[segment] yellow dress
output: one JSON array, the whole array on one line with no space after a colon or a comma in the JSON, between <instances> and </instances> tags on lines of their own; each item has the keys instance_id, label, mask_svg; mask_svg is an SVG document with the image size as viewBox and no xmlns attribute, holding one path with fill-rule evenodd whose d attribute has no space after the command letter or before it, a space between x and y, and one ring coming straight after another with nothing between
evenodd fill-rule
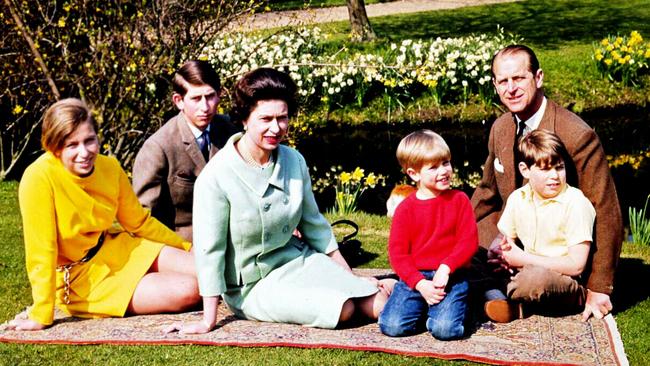
<instances>
[{"instance_id":1,"label":"yellow dress","mask_svg":"<svg viewBox=\"0 0 650 366\"><path fill-rule=\"evenodd\" d=\"M146 273L164 245L190 250L191 244L185 241L151 216L149 211L142 208L133 192L128 178L116 159L101 155L97 156L93 173L87 177L81 178L69 172L57 157L47 151L25 170L19 189L19 198L23 224L27 270L32 289L33 304L28 313L30 319L45 325L52 324L55 303L63 310L72 315L80 317L96 317L123 316L139 281ZM63 303L63 274L55 271L57 266L77 261L84 257L88 251L96 245L102 232L107 232L101 248L90 261L74 266L70 271L70 287L69 304ZM109 231L116 220L123 227L123 231Z\"/></svg>"}]
</instances>

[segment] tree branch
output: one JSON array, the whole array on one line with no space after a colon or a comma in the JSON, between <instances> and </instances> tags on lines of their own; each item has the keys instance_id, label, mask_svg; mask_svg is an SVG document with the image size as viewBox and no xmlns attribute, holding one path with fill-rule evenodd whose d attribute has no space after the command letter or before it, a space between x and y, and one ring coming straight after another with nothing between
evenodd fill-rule
<instances>
[{"instance_id":1,"label":"tree branch","mask_svg":"<svg viewBox=\"0 0 650 366\"><path fill-rule=\"evenodd\" d=\"M18 28L28 44L31 51L37 63L41 68L50 87L56 99L60 99L60 94L56 85L40 53L36 47L32 39L10 0L4 0L4 1L12 16Z\"/></svg>"}]
</instances>

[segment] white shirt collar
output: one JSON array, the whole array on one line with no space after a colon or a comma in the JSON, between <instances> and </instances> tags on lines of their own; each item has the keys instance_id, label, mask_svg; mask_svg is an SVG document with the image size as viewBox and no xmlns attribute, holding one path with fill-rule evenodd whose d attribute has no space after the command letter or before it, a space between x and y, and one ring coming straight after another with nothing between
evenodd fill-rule
<instances>
[{"instance_id":1,"label":"white shirt collar","mask_svg":"<svg viewBox=\"0 0 650 366\"><path fill-rule=\"evenodd\" d=\"M533 114L529 119L524 122L526 126L526 130L523 132L527 133L534 130L538 128L546 108L547 104L547 99L544 95L542 102L538 111ZM518 124L520 122L520 118L515 114L515 118Z\"/></svg>"},{"instance_id":2,"label":"white shirt collar","mask_svg":"<svg viewBox=\"0 0 650 366\"><path fill-rule=\"evenodd\" d=\"M198 139L203 133L203 131L202 131L195 126L186 118L185 118L188 125L195 139ZM205 130L208 131L209 134L210 130L210 126L209 123Z\"/></svg>"}]
</instances>

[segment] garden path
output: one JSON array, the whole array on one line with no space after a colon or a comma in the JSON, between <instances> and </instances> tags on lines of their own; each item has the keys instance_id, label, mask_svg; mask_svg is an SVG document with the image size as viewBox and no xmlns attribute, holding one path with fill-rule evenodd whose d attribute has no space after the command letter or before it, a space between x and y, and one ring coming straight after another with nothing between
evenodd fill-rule
<instances>
[{"instance_id":1,"label":"garden path","mask_svg":"<svg viewBox=\"0 0 650 366\"><path fill-rule=\"evenodd\" d=\"M346 6L323 8L314 8L306 10L297 10L259 13L241 19L232 23L229 28L233 30L249 31L259 29L296 25L342 21L348 20L348 12ZM396 14L401 14L435 10L450 9L469 6L475 6L519 1L517 0L399 0L384 3L366 4L366 10L369 17L375 17Z\"/></svg>"}]
</instances>

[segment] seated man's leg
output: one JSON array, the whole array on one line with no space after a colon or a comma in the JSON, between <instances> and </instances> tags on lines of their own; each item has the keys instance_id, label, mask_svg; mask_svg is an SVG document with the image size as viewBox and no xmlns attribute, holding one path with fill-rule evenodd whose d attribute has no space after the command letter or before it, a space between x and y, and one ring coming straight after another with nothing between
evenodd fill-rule
<instances>
[{"instance_id":1,"label":"seated man's leg","mask_svg":"<svg viewBox=\"0 0 650 366\"><path fill-rule=\"evenodd\" d=\"M535 312L547 314L566 314L579 312L584 306L586 294L585 288L579 284L577 280L569 276L567 276L540 266L526 265L515 275L507 287L507 293L509 298L513 300L529 303L534 307Z\"/></svg>"},{"instance_id":2,"label":"seated man's leg","mask_svg":"<svg viewBox=\"0 0 650 366\"><path fill-rule=\"evenodd\" d=\"M428 305L421 295L417 290L410 288L401 280L396 283L390 296L383 310L379 316L378 322L381 332L386 335L394 337L412 335L423 331L424 320L426 316Z\"/></svg>"},{"instance_id":3,"label":"seated man's leg","mask_svg":"<svg viewBox=\"0 0 650 366\"><path fill-rule=\"evenodd\" d=\"M465 320L466 316L469 287L465 274L458 273L458 274L452 275L446 288L447 294L441 302L435 305L429 306L428 317L426 324L428 330L436 339L443 340L449 340L461 338L464 334L465 328Z\"/></svg>"}]
</instances>

